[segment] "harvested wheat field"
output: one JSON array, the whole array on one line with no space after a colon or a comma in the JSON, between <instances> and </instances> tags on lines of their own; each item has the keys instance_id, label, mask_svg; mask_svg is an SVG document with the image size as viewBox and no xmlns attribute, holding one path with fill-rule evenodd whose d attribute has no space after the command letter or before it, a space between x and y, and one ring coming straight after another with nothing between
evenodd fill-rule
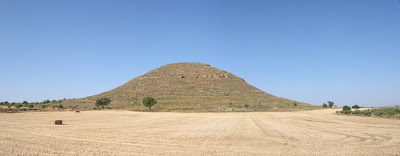
<instances>
[{"instance_id":1,"label":"harvested wheat field","mask_svg":"<svg viewBox=\"0 0 400 156\"><path fill-rule=\"evenodd\" d=\"M264 112L242 113L157 113L122 111L101 111L61 112L13 113L0 113L0 155L400 155L400 120L378 118L338 115L334 114L335 109L320 110L292 112ZM63 125L53 125L52 120L63 120Z\"/></svg>"}]
</instances>

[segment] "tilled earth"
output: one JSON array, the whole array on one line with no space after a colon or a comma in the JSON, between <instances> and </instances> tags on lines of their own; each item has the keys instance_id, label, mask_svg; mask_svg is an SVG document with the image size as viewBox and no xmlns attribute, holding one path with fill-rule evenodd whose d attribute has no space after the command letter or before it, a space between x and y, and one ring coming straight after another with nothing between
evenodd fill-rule
<instances>
[{"instance_id":1,"label":"tilled earth","mask_svg":"<svg viewBox=\"0 0 400 156\"><path fill-rule=\"evenodd\" d=\"M78 113L68 111L60 112L6 113L0 113L0 155L400 155L400 120L392 119L339 115L334 114L337 109L325 109L321 110L285 112L220 113L185 113L114 111L82 111ZM63 125L52 125L52 120L63 120Z\"/></svg>"}]
</instances>

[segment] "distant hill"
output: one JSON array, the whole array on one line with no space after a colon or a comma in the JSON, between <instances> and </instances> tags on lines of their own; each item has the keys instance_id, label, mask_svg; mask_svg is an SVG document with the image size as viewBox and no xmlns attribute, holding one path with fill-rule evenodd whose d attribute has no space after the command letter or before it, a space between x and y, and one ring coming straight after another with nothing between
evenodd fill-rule
<instances>
[{"instance_id":1,"label":"distant hill","mask_svg":"<svg viewBox=\"0 0 400 156\"><path fill-rule=\"evenodd\" d=\"M301 108L308 108L312 106L308 104L274 96L263 91L249 84L243 79L232 74L203 63L172 63L153 70L141 76L137 77L122 85L109 91L96 95L80 99L67 100L63 103L70 106L93 108L96 99L104 97L109 97L112 101L108 107L125 109L142 110L146 109L141 104L142 99L147 96L151 96L157 99L158 103L152 109L161 111L182 110L207 111L259 111L282 110Z\"/></svg>"}]
</instances>

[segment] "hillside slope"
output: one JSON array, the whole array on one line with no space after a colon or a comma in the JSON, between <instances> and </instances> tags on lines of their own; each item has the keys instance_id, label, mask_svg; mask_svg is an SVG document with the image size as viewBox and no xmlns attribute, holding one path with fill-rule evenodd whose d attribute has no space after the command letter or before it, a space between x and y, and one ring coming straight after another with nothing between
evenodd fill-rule
<instances>
[{"instance_id":1,"label":"hillside slope","mask_svg":"<svg viewBox=\"0 0 400 156\"><path fill-rule=\"evenodd\" d=\"M112 90L96 95L81 99L68 100L66 104L79 104L84 105L93 104L96 99L103 97L109 97L112 101L109 107L120 108L131 108L140 109L142 99L147 96L151 96L157 99L158 103L155 107L160 110L170 109L193 110L213 110L240 109L244 109L246 103L251 107L247 109L260 110L285 109L293 107L295 102L298 107L306 107L311 105L277 97L267 93L249 84L242 79L228 72L215 68L203 63L175 63L162 66L143 75L135 78L124 84Z\"/></svg>"}]
</instances>

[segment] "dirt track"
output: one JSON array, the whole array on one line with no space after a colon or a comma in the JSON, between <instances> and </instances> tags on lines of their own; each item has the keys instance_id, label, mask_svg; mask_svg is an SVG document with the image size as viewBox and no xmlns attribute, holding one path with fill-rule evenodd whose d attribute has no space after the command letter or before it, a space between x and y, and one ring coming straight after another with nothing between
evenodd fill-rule
<instances>
[{"instance_id":1,"label":"dirt track","mask_svg":"<svg viewBox=\"0 0 400 156\"><path fill-rule=\"evenodd\" d=\"M335 109L320 110L299 112L234 113L153 113L122 111L84 111L80 113L70 112L8 113L10 114L0 113L0 155L130 155L400 155L400 120L338 115L334 114ZM62 119L65 125L52 125L51 120Z\"/></svg>"}]
</instances>

